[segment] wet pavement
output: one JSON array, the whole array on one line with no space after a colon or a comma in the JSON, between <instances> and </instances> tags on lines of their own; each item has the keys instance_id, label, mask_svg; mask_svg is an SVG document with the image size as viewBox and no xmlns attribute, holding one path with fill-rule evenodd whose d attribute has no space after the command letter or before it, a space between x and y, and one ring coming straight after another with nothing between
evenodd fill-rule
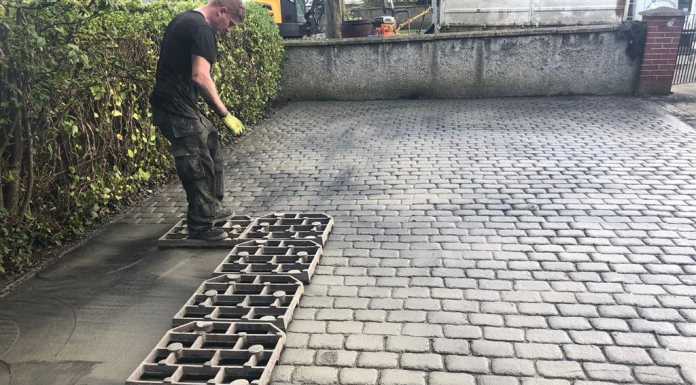
<instances>
[{"instance_id":1,"label":"wet pavement","mask_svg":"<svg viewBox=\"0 0 696 385\"><path fill-rule=\"evenodd\" d=\"M601 384L696 384L696 130L679 120L667 101L617 97L572 97L463 100L317 103L292 103L281 109L226 153L226 204L240 214L255 216L273 212L324 212L334 216L335 226L324 256L291 322L285 352L274 374L274 384ZM185 200L181 188L173 183L81 248L0 301L0 385L120 384L166 331L175 312L224 257L224 250L156 250L156 239L183 215Z\"/></svg>"},{"instance_id":2,"label":"wet pavement","mask_svg":"<svg viewBox=\"0 0 696 385\"><path fill-rule=\"evenodd\" d=\"M70 255L26 283L12 294L0 300L0 384L66 385L71 384L123 384L127 375L150 350L169 326L171 317L215 266L217 261L206 250L194 253L176 250L158 251L154 242L169 226L162 225L113 224L104 232Z\"/></svg>"}]
</instances>

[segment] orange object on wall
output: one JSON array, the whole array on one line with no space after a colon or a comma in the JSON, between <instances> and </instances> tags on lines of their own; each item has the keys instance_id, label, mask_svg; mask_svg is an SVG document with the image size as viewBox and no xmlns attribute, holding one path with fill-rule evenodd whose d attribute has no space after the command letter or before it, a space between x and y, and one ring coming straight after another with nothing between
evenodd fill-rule
<instances>
[{"instance_id":1,"label":"orange object on wall","mask_svg":"<svg viewBox=\"0 0 696 385\"><path fill-rule=\"evenodd\" d=\"M377 35L387 37L396 35L395 34L395 29L394 25L387 24L383 24L376 28Z\"/></svg>"},{"instance_id":2,"label":"orange object on wall","mask_svg":"<svg viewBox=\"0 0 696 385\"><path fill-rule=\"evenodd\" d=\"M381 36L385 37L394 36L396 33L396 21L394 17L390 16L380 16L375 19L375 31L377 36Z\"/></svg>"}]
</instances>

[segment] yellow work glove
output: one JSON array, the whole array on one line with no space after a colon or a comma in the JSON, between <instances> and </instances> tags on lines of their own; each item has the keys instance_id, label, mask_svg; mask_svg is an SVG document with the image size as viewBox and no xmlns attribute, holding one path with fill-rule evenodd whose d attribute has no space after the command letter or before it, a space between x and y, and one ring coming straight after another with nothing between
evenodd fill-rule
<instances>
[{"instance_id":1,"label":"yellow work glove","mask_svg":"<svg viewBox=\"0 0 696 385\"><path fill-rule=\"evenodd\" d=\"M241 135L245 130L246 129L243 123L237 118L233 115L229 113L222 119L227 127L232 130L232 132L236 135Z\"/></svg>"}]
</instances>

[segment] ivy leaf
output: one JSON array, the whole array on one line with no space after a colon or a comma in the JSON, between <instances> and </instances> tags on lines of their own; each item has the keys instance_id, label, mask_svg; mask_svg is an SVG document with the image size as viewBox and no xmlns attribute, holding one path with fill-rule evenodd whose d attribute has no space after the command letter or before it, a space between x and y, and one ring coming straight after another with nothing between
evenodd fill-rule
<instances>
[{"instance_id":1,"label":"ivy leaf","mask_svg":"<svg viewBox=\"0 0 696 385\"><path fill-rule=\"evenodd\" d=\"M147 181L150 179L151 175L149 172L145 171L141 168L139 168L138 171L137 178L143 181Z\"/></svg>"}]
</instances>

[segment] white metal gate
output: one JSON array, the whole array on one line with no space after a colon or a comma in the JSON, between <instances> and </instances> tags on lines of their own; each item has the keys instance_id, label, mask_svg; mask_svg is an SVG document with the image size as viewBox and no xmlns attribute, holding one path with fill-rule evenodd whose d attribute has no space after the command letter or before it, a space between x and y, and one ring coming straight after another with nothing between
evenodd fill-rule
<instances>
[{"instance_id":1,"label":"white metal gate","mask_svg":"<svg viewBox=\"0 0 696 385\"><path fill-rule=\"evenodd\" d=\"M678 49L675 73L673 79L673 84L696 83L696 15L691 15L687 16L682 32Z\"/></svg>"},{"instance_id":2,"label":"white metal gate","mask_svg":"<svg viewBox=\"0 0 696 385\"><path fill-rule=\"evenodd\" d=\"M620 22L624 19L625 5L625 0L440 0L439 14L440 26L445 27L497 27L520 26L553 26L595 24L611 24Z\"/></svg>"}]
</instances>

